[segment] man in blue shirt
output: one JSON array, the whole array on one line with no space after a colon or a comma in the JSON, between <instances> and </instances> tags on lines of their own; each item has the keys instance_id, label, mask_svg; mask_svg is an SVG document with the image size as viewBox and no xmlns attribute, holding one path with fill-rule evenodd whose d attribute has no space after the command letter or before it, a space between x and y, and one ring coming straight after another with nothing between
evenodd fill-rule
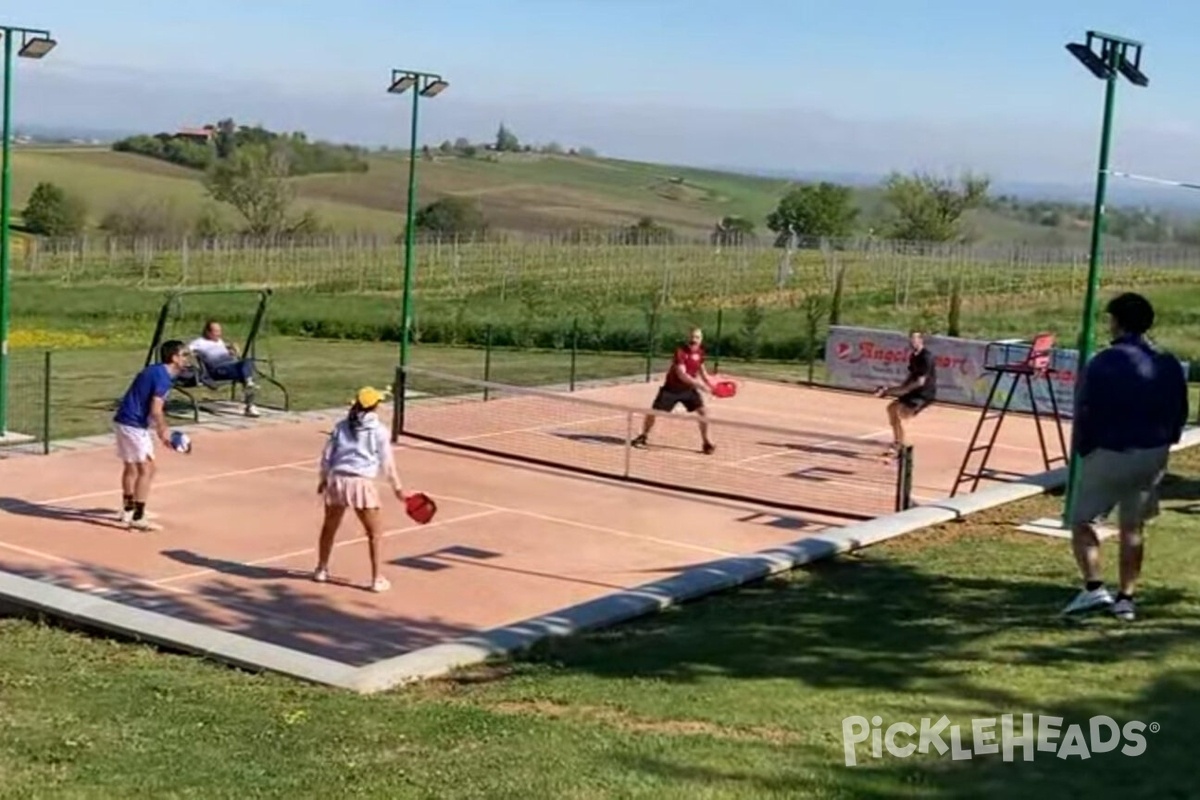
<instances>
[{"instance_id":1,"label":"man in blue shirt","mask_svg":"<svg viewBox=\"0 0 1200 800\"><path fill-rule=\"evenodd\" d=\"M1073 450L1081 458L1077 495L1071 518L1073 550L1086 586L1065 609L1066 614L1106 607L1121 619L1131 620L1135 617L1134 590L1142 567L1144 522L1155 514L1158 486L1167 469L1170 447L1179 441L1188 416L1187 382L1180 361L1155 347L1145 338L1154 321L1154 309L1144 297L1130 292L1116 297L1106 306L1113 338L1111 346L1097 353L1086 366L1077 385L1072 436ZM1100 545L1092 522L1117 507L1120 541L1120 586L1114 601L1101 579Z\"/></svg>"},{"instance_id":2,"label":"man in blue shirt","mask_svg":"<svg viewBox=\"0 0 1200 800\"><path fill-rule=\"evenodd\" d=\"M121 400L113 420L117 452L123 464L122 483L124 505L121 520L132 529L147 531L159 529L146 518L145 509L155 472L154 443L149 431L152 425L158 438L166 447L170 448L170 434L164 414L165 399L171 390L174 378L185 368L187 349L181 341L169 341L162 344L159 351L160 363L147 366L134 378Z\"/></svg>"}]
</instances>

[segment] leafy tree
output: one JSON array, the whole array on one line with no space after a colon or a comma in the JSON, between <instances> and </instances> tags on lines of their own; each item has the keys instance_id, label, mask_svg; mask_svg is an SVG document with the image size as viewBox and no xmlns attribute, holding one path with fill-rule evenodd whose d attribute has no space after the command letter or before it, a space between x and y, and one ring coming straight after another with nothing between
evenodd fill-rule
<instances>
[{"instance_id":1,"label":"leafy tree","mask_svg":"<svg viewBox=\"0 0 1200 800\"><path fill-rule=\"evenodd\" d=\"M45 236L71 236L80 233L86 225L87 211L86 206L81 199L70 195L54 183L42 182L36 185L30 196L24 211L25 227L32 233Z\"/></svg>"},{"instance_id":2,"label":"leafy tree","mask_svg":"<svg viewBox=\"0 0 1200 800\"><path fill-rule=\"evenodd\" d=\"M216 157L222 159L230 158L236 149L236 124L232 118L227 118L218 122L215 141Z\"/></svg>"},{"instance_id":3,"label":"leafy tree","mask_svg":"<svg viewBox=\"0 0 1200 800\"><path fill-rule=\"evenodd\" d=\"M126 198L120 205L109 210L101 221L99 227L110 235L122 237L141 237L164 236L182 233L190 227L180 213L176 204L173 200L158 198Z\"/></svg>"},{"instance_id":4,"label":"leafy tree","mask_svg":"<svg viewBox=\"0 0 1200 800\"><path fill-rule=\"evenodd\" d=\"M197 216L192 227L192 232L195 236L205 239L217 238L228 232L228 227L218 205L211 203L207 203Z\"/></svg>"},{"instance_id":5,"label":"leafy tree","mask_svg":"<svg viewBox=\"0 0 1200 800\"><path fill-rule=\"evenodd\" d=\"M783 246L792 234L805 239L834 238L847 238L852 234L860 212L854 201L852 188L828 182L801 184L788 192L780 201L778 206L767 218L767 227L777 234L776 246Z\"/></svg>"},{"instance_id":6,"label":"leafy tree","mask_svg":"<svg viewBox=\"0 0 1200 800\"><path fill-rule=\"evenodd\" d=\"M893 218L888 230L889 239L914 242L946 242L963 239L962 218L967 211L981 206L986 202L990 179L966 173L957 182L921 173L906 176L894 172L884 183L884 198L891 209Z\"/></svg>"},{"instance_id":7,"label":"leafy tree","mask_svg":"<svg viewBox=\"0 0 1200 800\"><path fill-rule=\"evenodd\" d=\"M454 150L454 146L449 140L445 140L440 144L438 148L439 152L446 154L451 154Z\"/></svg>"},{"instance_id":8,"label":"leafy tree","mask_svg":"<svg viewBox=\"0 0 1200 800\"><path fill-rule=\"evenodd\" d=\"M255 144L240 145L230 159L218 161L209 169L204 182L210 196L217 201L229 204L246 220L248 233L259 236L277 235L286 231L288 213L295 194L286 179L289 173L289 154L285 148L277 144L273 147Z\"/></svg>"},{"instance_id":9,"label":"leafy tree","mask_svg":"<svg viewBox=\"0 0 1200 800\"><path fill-rule=\"evenodd\" d=\"M562 155L565 151L562 145L557 142L552 141L543 146L541 150L543 153L551 155Z\"/></svg>"},{"instance_id":10,"label":"leafy tree","mask_svg":"<svg viewBox=\"0 0 1200 800\"><path fill-rule=\"evenodd\" d=\"M480 234L486 231L487 227L485 218L477 202L463 197L447 196L418 209L414 217L415 231L442 237L464 237Z\"/></svg>"},{"instance_id":11,"label":"leafy tree","mask_svg":"<svg viewBox=\"0 0 1200 800\"><path fill-rule=\"evenodd\" d=\"M656 222L649 216L644 216L632 225L623 229L621 239L623 244L639 245L666 244L674 240L675 236L671 229Z\"/></svg>"},{"instance_id":12,"label":"leafy tree","mask_svg":"<svg viewBox=\"0 0 1200 800\"><path fill-rule=\"evenodd\" d=\"M285 134L274 133L260 126L237 126L232 119L224 119L217 124L214 139L206 143L168 133L160 133L154 136L133 136L113 144L113 150L134 153L205 171L216 161L232 159L240 147L285 147L289 154L289 174L293 176L323 173L367 172L369 168L363 148L309 140L304 132Z\"/></svg>"},{"instance_id":13,"label":"leafy tree","mask_svg":"<svg viewBox=\"0 0 1200 800\"><path fill-rule=\"evenodd\" d=\"M502 123L497 132L495 142L495 149L499 152L519 152L521 149L521 145L517 136Z\"/></svg>"},{"instance_id":14,"label":"leafy tree","mask_svg":"<svg viewBox=\"0 0 1200 800\"><path fill-rule=\"evenodd\" d=\"M719 221L715 227L711 237L714 244L720 246L738 245L747 242L753 238L755 227L752 221L740 216L726 216Z\"/></svg>"}]
</instances>

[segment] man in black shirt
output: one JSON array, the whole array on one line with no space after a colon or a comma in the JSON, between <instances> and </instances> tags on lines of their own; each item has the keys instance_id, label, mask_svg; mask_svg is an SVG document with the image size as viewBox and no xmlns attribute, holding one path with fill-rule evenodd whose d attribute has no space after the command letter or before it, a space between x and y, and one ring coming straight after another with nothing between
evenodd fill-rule
<instances>
[{"instance_id":1,"label":"man in black shirt","mask_svg":"<svg viewBox=\"0 0 1200 800\"><path fill-rule=\"evenodd\" d=\"M890 394L898 396L887 407L888 418L894 434L894 442L888 453L897 454L905 445L904 421L914 417L936 400L937 379L935 359L925 346L922 331L911 331L910 336L911 355L909 360L907 377L904 383L896 387L879 387L875 394L880 397Z\"/></svg>"}]
</instances>

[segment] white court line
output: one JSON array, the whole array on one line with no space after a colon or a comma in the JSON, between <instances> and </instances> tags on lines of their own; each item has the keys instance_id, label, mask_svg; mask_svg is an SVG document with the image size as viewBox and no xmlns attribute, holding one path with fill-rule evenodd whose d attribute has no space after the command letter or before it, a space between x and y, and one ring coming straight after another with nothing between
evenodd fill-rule
<instances>
[{"instance_id":1,"label":"white court line","mask_svg":"<svg viewBox=\"0 0 1200 800\"><path fill-rule=\"evenodd\" d=\"M740 554L730 551L717 549L649 536L554 516L512 507L498 505L477 500L438 493L438 497L451 501L488 509L492 512L501 512L525 516L547 522L594 531L620 537L645 541L685 549L689 549L716 555L732 556Z\"/></svg>"},{"instance_id":2,"label":"white court line","mask_svg":"<svg viewBox=\"0 0 1200 800\"><path fill-rule=\"evenodd\" d=\"M32 556L53 562L77 566L84 566L79 562L31 549L7 543L0 541L0 548L9 550Z\"/></svg>"},{"instance_id":3,"label":"white court line","mask_svg":"<svg viewBox=\"0 0 1200 800\"><path fill-rule=\"evenodd\" d=\"M156 482L152 485L155 490L208 481L214 481L283 469L315 463L318 458L310 458L304 460L213 474L162 482ZM50 499L31 501L23 501L30 505L60 505L65 503L120 494L122 490L118 488Z\"/></svg>"},{"instance_id":4,"label":"white court line","mask_svg":"<svg viewBox=\"0 0 1200 800\"><path fill-rule=\"evenodd\" d=\"M401 528L390 529L382 532L380 538L384 540L403 533L410 533L418 529L423 531L431 528L442 527L456 523L493 515L498 512L492 509L431 523L421 526L412 525ZM246 562L236 562L245 567L255 567L315 553L319 548L310 547L303 549ZM168 584L222 572L220 569L209 568L149 581L152 586L164 586ZM369 541L365 535L359 537L335 542L334 549Z\"/></svg>"}]
</instances>

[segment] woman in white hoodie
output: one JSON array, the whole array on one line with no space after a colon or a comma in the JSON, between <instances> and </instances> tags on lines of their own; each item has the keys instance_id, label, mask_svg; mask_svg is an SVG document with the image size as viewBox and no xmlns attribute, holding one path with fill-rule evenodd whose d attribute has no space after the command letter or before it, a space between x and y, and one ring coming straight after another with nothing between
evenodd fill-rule
<instances>
[{"instance_id":1,"label":"woman in white hoodie","mask_svg":"<svg viewBox=\"0 0 1200 800\"><path fill-rule=\"evenodd\" d=\"M319 561L313 577L316 582L326 582L329 578L328 566L333 544L347 508L352 508L366 530L372 567L372 591L382 592L390 588L390 583L380 573L381 501L375 483L381 472L387 477L397 498L403 502L406 498L397 473L390 441L375 412L386 395L369 386L359 390L346 418L335 425L325 446L321 459L318 492L324 496L325 512L319 543Z\"/></svg>"}]
</instances>

